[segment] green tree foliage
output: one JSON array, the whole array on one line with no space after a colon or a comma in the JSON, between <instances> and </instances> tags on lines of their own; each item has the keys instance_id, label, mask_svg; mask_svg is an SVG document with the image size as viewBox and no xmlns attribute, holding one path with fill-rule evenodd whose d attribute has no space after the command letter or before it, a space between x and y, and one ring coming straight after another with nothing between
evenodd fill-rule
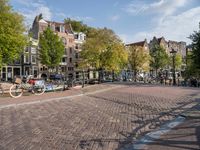
<instances>
[{"instance_id":1,"label":"green tree foliage","mask_svg":"<svg viewBox=\"0 0 200 150\"><path fill-rule=\"evenodd\" d=\"M86 42L83 45L83 49L81 52L81 56L83 60L81 63L82 68L83 67L89 67L97 69L105 69L111 71L111 70L116 71L118 71L125 66L123 65L126 64L128 56L124 46L121 41L115 34L112 30L105 28L103 29L96 29L94 30L95 36L91 36L87 38Z\"/></svg>"},{"instance_id":2,"label":"green tree foliage","mask_svg":"<svg viewBox=\"0 0 200 150\"><path fill-rule=\"evenodd\" d=\"M25 28L23 22L23 17L17 13L13 11L11 6L9 5L7 0L0 0L0 68L4 65L8 63L12 63L14 59L15 60L18 59L26 44L26 38L24 34L23 33L25 32Z\"/></svg>"},{"instance_id":3,"label":"green tree foliage","mask_svg":"<svg viewBox=\"0 0 200 150\"><path fill-rule=\"evenodd\" d=\"M70 24L71 24L73 31L77 32L81 32L85 33L87 37L91 37L89 36L94 33L91 33L96 29L93 28L88 26L81 21L79 21L75 20L68 18L64 20L65 23Z\"/></svg>"},{"instance_id":4,"label":"green tree foliage","mask_svg":"<svg viewBox=\"0 0 200 150\"><path fill-rule=\"evenodd\" d=\"M64 53L64 45L62 41L57 34L53 34L55 33L49 28L48 28L40 35L39 44L39 58L42 64L48 66L50 68L52 68L58 66L61 61L61 59Z\"/></svg>"},{"instance_id":5,"label":"green tree foliage","mask_svg":"<svg viewBox=\"0 0 200 150\"><path fill-rule=\"evenodd\" d=\"M199 74L200 72L200 25L199 27L199 31L195 31L192 35L191 34L189 38L192 40L192 54L191 58L192 60L192 64L196 70L196 73Z\"/></svg>"},{"instance_id":6,"label":"green tree foliage","mask_svg":"<svg viewBox=\"0 0 200 150\"><path fill-rule=\"evenodd\" d=\"M167 52L166 54L166 50L161 46L157 45L155 45L153 49L152 49L150 53L151 57L150 65L152 69L153 68L156 72L157 75L157 71L160 69L163 69L169 62L169 58Z\"/></svg>"},{"instance_id":7,"label":"green tree foliage","mask_svg":"<svg viewBox=\"0 0 200 150\"><path fill-rule=\"evenodd\" d=\"M186 78L189 78L190 76L194 76L195 74L196 69L194 65L193 66L193 62L192 55L193 55L191 51L189 51L188 53L187 51L186 60L187 58L186 63L187 61L186 66L186 75L185 73Z\"/></svg>"},{"instance_id":8,"label":"green tree foliage","mask_svg":"<svg viewBox=\"0 0 200 150\"><path fill-rule=\"evenodd\" d=\"M175 59L175 67L176 69L180 69L182 64L182 58L181 54L176 54Z\"/></svg>"},{"instance_id":9,"label":"green tree foliage","mask_svg":"<svg viewBox=\"0 0 200 150\"><path fill-rule=\"evenodd\" d=\"M175 61L174 59L175 64L175 68L178 69L180 69L182 64L182 58L181 54L177 53L175 56ZM170 56L170 62L169 63L171 67L173 67L173 63L172 65L173 59L172 61L173 57L174 56Z\"/></svg>"},{"instance_id":10,"label":"green tree foliage","mask_svg":"<svg viewBox=\"0 0 200 150\"><path fill-rule=\"evenodd\" d=\"M128 56L129 63L130 65L132 70L134 70L135 74L136 75L138 71L142 70L143 71L148 71L149 67L149 64L150 56L142 47L130 46L128 47L129 57Z\"/></svg>"}]
</instances>

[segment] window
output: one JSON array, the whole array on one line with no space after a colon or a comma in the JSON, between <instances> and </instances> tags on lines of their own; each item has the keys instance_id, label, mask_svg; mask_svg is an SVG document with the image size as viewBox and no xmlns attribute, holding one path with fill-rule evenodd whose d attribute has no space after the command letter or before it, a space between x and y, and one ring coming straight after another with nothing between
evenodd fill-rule
<instances>
[{"instance_id":1,"label":"window","mask_svg":"<svg viewBox=\"0 0 200 150\"><path fill-rule=\"evenodd\" d=\"M76 39L78 39L78 34L75 34L74 37Z\"/></svg>"},{"instance_id":2,"label":"window","mask_svg":"<svg viewBox=\"0 0 200 150\"><path fill-rule=\"evenodd\" d=\"M62 62L66 62L66 58L62 58Z\"/></svg>"},{"instance_id":3,"label":"window","mask_svg":"<svg viewBox=\"0 0 200 150\"><path fill-rule=\"evenodd\" d=\"M17 64L20 64L20 59L18 59L13 63Z\"/></svg>"},{"instance_id":4,"label":"window","mask_svg":"<svg viewBox=\"0 0 200 150\"><path fill-rule=\"evenodd\" d=\"M83 40L83 36L81 34L80 36L80 40Z\"/></svg>"},{"instance_id":5,"label":"window","mask_svg":"<svg viewBox=\"0 0 200 150\"><path fill-rule=\"evenodd\" d=\"M73 71L75 69L72 67L68 67L69 72L70 71Z\"/></svg>"},{"instance_id":6,"label":"window","mask_svg":"<svg viewBox=\"0 0 200 150\"><path fill-rule=\"evenodd\" d=\"M64 54L67 55L67 48L65 48Z\"/></svg>"},{"instance_id":7,"label":"window","mask_svg":"<svg viewBox=\"0 0 200 150\"><path fill-rule=\"evenodd\" d=\"M28 52L29 51L29 47L26 47L25 50L25 52Z\"/></svg>"},{"instance_id":8,"label":"window","mask_svg":"<svg viewBox=\"0 0 200 150\"><path fill-rule=\"evenodd\" d=\"M70 47L69 50L70 50L70 54L72 54L72 47Z\"/></svg>"},{"instance_id":9,"label":"window","mask_svg":"<svg viewBox=\"0 0 200 150\"><path fill-rule=\"evenodd\" d=\"M78 44L76 44L75 49L78 49Z\"/></svg>"},{"instance_id":10,"label":"window","mask_svg":"<svg viewBox=\"0 0 200 150\"><path fill-rule=\"evenodd\" d=\"M60 32L60 27L58 25L56 28L55 26L55 31Z\"/></svg>"},{"instance_id":11,"label":"window","mask_svg":"<svg viewBox=\"0 0 200 150\"><path fill-rule=\"evenodd\" d=\"M32 54L36 54L36 48L35 47L31 47L31 52Z\"/></svg>"},{"instance_id":12,"label":"window","mask_svg":"<svg viewBox=\"0 0 200 150\"><path fill-rule=\"evenodd\" d=\"M69 62L72 63L72 58L71 59L70 57Z\"/></svg>"},{"instance_id":13,"label":"window","mask_svg":"<svg viewBox=\"0 0 200 150\"><path fill-rule=\"evenodd\" d=\"M36 57L37 56L33 55L31 57L31 62L34 64L36 64Z\"/></svg>"},{"instance_id":14,"label":"window","mask_svg":"<svg viewBox=\"0 0 200 150\"><path fill-rule=\"evenodd\" d=\"M78 67L78 63L76 61L75 66L77 69Z\"/></svg>"},{"instance_id":15,"label":"window","mask_svg":"<svg viewBox=\"0 0 200 150\"><path fill-rule=\"evenodd\" d=\"M24 59L24 63L29 63L29 55L27 54L25 54Z\"/></svg>"},{"instance_id":16,"label":"window","mask_svg":"<svg viewBox=\"0 0 200 150\"><path fill-rule=\"evenodd\" d=\"M60 32L64 32L63 33L65 32L65 27L62 25L60 25Z\"/></svg>"},{"instance_id":17,"label":"window","mask_svg":"<svg viewBox=\"0 0 200 150\"><path fill-rule=\"evenodd\" d=\"M78 53L76 53L75 56L75 58L79 59L78 58Z\"/></svg>"},{"instance_id":18,"label":"window","mask_svg":"<svg viewBox=\"0 0 200 150\"><path fill-rule=\"evenodd\" d=\"M61 71L64 72L65 72L65 67L61 67Z\"/></svg>"}]
</instances>

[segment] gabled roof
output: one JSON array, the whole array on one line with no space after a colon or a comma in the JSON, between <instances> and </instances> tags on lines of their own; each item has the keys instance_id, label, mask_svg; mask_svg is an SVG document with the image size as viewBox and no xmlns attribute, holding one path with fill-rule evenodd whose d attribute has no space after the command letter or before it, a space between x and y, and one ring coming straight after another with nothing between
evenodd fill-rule
<instances>
[{"instance_id":1,"label":"gabled roof","mask_svg":"<svg viewBox=\"0 0 200 150\"><path fill-rule=\"evenodd\" d=\"M145 45L146 41L146 40L138 42L128 44L125 46L139 46L143 47Z\"/></svg>"},{"instance_id":2,"label":"gabled roof","mask_svg":"<svg viewBox=\"0 0 200 150\"><path fill-rule=\"evenodd\" d=\"M40 19L39 22L42 23L49 23L43 19Z\"/></svg>"}]
</instances>

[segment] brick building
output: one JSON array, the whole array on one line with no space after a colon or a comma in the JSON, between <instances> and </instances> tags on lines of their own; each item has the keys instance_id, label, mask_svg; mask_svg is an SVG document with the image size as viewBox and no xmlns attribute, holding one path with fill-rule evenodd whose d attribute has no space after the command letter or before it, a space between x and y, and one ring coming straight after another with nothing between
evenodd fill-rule
<instances>
[{"instance_id":1,"label":"brick building","mask_svg":"<svg viewBox=\"0 0 200 150\"><path fill-rule=\"evenodd\" d=\"M132 43L126 44L126 46L132 46L141 47L147 52L149 52L149 45L146 39L143 41Z\"/></svg>"},{"instance_id":2,"label":"brick building","mask_svg":"<svg viewBox=\"0 0 200 150\"><path fill-rule=\"evenodd\" d=\"M186 55L186 42L181 41L181 42L174 41L168 40L170 41L166 41L164 37L160 37L160 38L153 37L153 39L149 42L149 46L150 50L151 51L155 45L159 45L163 47L166 50L167 54L170 54L170 52L173 48L176 52L177 50L177 53L181 54L182 58L185 59Z\"/></svg>"},{"instance_id":3,"label":"brick building","mask_svg":"<svg viewBox=\"0 0 200 150\"><path fill-rule=\"evenodd\" d=\"M38 40L39 39L39 35L48 27L50 27L62 40L65 47L65 51L61 61L60 64L56 70L58 73L62 74L67 77L75 77L76 74L78 74L78 72L76 73L78 65L79 55L79 54L81 50L81 46L85 40L85 34L83 33L77 33L73 32L73 30L70 24L63 23L51 21L48 21L41 18L40 15L38 16L36 16L31 29L30 31L32 34L34 39ZM43 76L44 77L48 76L46 66L43 65L39 63L38 68L39 66L38 75L39 77Z\"/></svg>"}]
</instances>

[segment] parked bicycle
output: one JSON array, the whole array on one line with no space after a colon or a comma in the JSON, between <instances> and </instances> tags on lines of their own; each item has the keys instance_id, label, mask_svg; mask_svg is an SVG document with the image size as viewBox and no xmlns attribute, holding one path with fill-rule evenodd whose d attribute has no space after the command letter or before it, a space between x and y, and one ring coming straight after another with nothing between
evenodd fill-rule
<instances>
[{"instance_id":1,"label":"parked bicycle","mask_svg":"<svg viewBox=\"0 0 200 150\"><path fill-rule=\"evenodd\" d=\"M74 89L78 89L83 88L83 81L82 80L72 79L68 79L66 85L67 83L67 88L70 89L70 88Z\"/></svg>"},{"instance_id":2,"label":"parked bicycle","mask_svg":"<svg viewBox=\"0 0 200 150\"><path fill-rule=\"evenodd\" d=\"M45 90L46 89L44 80L38 79L32 79L30 75L28 78L24 80L24 83L21 78L16 78L14 84L10 87L10 91L9 92L11 97L16 98L18 98L22 96L25 90L26 91L30 92L36 95L40 95L44 94Z\"/></svg>"},{"instance_id":3,"label":"parked bicycle","mask_svg":"<svg viewBox=\"0 0 200 150\"><path fill-rule=\"evenodd\" d=\"M4 94L4 90L2 86L2 84L0 84L0 96L1 98Z\"/></svg>"},{"instance_id":4,"label":"parked bicycle","mask_svg":"<svg viewBox=\"0 0 200 150\"><path fill-rule=\"evenodd\" d=\"M65 89L65 85L63 84L65 84L64 77L62 75L58 74L53 74L52 76L51 74L47 82L46 83L46 89L49 91L63 91Z\"/></svg>"}]
</instances>

